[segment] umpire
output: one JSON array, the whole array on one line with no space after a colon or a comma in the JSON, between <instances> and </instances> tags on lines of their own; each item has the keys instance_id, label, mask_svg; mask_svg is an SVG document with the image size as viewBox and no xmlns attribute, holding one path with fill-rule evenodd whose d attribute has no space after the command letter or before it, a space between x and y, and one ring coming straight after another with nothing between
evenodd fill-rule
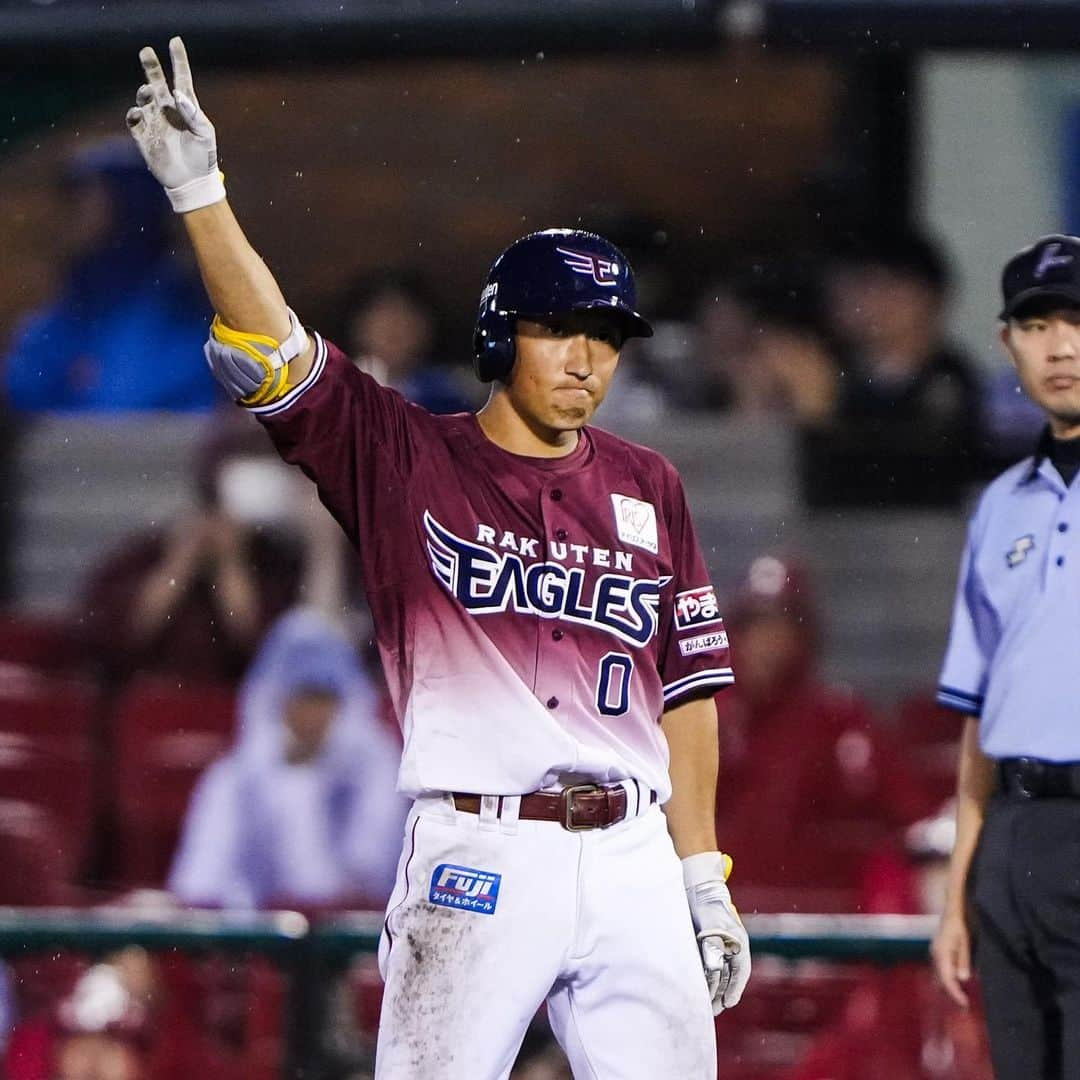
<instances>
[{"instance_id":1,"label":"umpire","mask_svg":"<svg viewBox=\"0 0 1080 1080\"><path fill-rule=\"evenodd\" d=\"M1052 234L1018 253L1004 266L1001 339L1027 395L1045 412L1048 423L1034 454L1005 472L988 486L972 518L959 577L951 632L938 694L939 702L966 714L958 771L957 838L951 862L946 907L931 951L940 979L952 999L966 1006L972 944L988 1024L995 1074L1001 1080L1080 1077L1080 678L1080 503L1080 486L1074 482L1080 467L1080 238Z\"/></svg>"}]
</instances>

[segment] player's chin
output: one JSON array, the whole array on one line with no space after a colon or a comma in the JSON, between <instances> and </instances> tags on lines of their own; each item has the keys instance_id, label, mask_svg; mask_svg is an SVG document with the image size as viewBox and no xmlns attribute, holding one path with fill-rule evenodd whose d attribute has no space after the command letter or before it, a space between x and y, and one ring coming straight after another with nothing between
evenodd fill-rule
<instances>
[{"instance_id":1,"label":"player's chin","mask_svg":"<svg viewBox=\"0 0 1080 1080\"><path fill-rule=\"evenodd\" d=\"M579 406L566 406L553 409L555 422L553 426L561 430L576 430L588 423L595 411L595 406L583 404Z\"/></svg>"}]
</instances>

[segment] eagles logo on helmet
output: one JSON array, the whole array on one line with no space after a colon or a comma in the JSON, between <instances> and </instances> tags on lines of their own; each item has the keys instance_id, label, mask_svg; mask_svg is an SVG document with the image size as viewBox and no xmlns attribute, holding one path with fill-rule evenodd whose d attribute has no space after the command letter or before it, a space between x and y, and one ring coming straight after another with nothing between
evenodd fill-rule
<instances>
[{"instance_id":1,"label":"eagles logo on helmet","mask_svg":"<svg viewBox=\"0 0 1080 1080\"><path fill-rule=\"evenodd\" d=\"M515 362L515 320L519 317L539 317L593 309L609 309L616 313L625 337L652 337L652 326L636 311L636 289L631 267L622 252L599 235L582 230L550 229L526 235L508 247L493 263L481 293L481 301L474 334L474 370L481 381L488 382L508 376Z\"/></svg>"}]
</instances>

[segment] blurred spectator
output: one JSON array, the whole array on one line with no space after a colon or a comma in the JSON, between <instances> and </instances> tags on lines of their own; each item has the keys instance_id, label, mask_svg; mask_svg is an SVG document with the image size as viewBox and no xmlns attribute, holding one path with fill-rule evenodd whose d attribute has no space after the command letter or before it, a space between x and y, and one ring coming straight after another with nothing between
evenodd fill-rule
<instances>
[{"instance_id":1,"label":"blurred spectator","mask_svg":"<svg viewBox=\"0 0 1080 1080\"><path fill-rule=\"evenodd\" d=\"M684 406L734 416L771 416L782 419L820 417L832 410L836 390L837 366L821 316L818 283L797 268L757 265L750 274L715 278L701 293L696 306L694 344L696 377L685 380Z\"/></svg>"},{"instance_id":2,"label":"blurred spectator","mask_svg":"<svg viewBox=\"0 0 1080 1080\"><path fill-rule=\"evenodd\" d=\"M33 960L33 973L51 974L53 986L35 1005L27 996L27 1012L14 1033L3 1061L3 1076L8 1080L188 1080L199 1075L220 1080L269 1080L282 1076L284 982L265 958L251 957L242 962L211 952L197 959L174 952L154 954L131 945L92 964L68 952Z\"/></svg>"},{"instance_id":3,"label":"blurred spectator","mask_svg":"<svg viewBox=\"0 0 1080 1080\"><path fill-rule=\"evenodd\" d=\"M79 981L70 997L61 1003L57 1016L58 1035L53 1055L56 1080L137 1080L148 1075L144 1067L148 1018L146 1001L138 998L129 987L120 968L110 964L99 964L89 970Z\"/></svg>"},{"instance_id":4,"label":"blurred spectator","mask_svg":"<svg viewBox=\"0 0 1080 1080\"><path fill-rule=\"evenodd\" d=\"M812 904L819 910L852 910L857 904L869 854L926 811L927 797L867 705L846 688L825 684L817 673L818 619L803 572L772 556L756 558L725 619L731 629L736 683L717 697L722 764L718 795L717 829L721 846L733 855L744 909L782 910L790 904Z\"/></svg>"},{"instance_id":5,"label":"blurred spectator","mask_svg":"<svg viewBox=\"0 0 1080 1080\"><path fill-rule=\"evenodd\" d=\"M393 884L406 806L395 790L399 748L379 717L377 693L351 645L323 615L303 608L285 615L269 633L241 689L239 708L240 734L235 748L206 772L195 789L169 883L170 890L184 902L200 905L260 908L282 903L306 906L382 906Z\"/></svg>"},{"instance_id":6,"label":"blurred spectator","mask_svg":"<svg viewBox=\"0 0 1080 1080\"><path fill-rule=\"evenodd\" d=\"M154 960L141 948L129 947L81 971L68 991L44 1014L28 1017L16 1028L3 1063L6 1080L177 1080L189 1074L194 1063L190 1025L185 1023L182 1013L169 1005Z\"/></svg>"},{"instance_id":7,"label":"blurred spectator","mask_svg":"<svg viewBox=\"0 0 1080 1080\"><path fill-rule=\"evenodd\" d=\"M755 320L753 311L732 278L717 277L703 289L697 300L693 332L694 377L683 381L686 391L680 403L685 407L725 414L768 412L778 404L779 387L767 370L750 362L754 341Z\"/></svg>"},{"instance_id":8,"label":"blurred spectator","mask_svg":"<svg viewBox=\"0 0 1080 1080\"><path fill-rule=\"evenodd\" d=\"M826 290L832 330L841 344L841 372L832 402L825 408L799 412L805 427L803 485L808 502L814 506L954 506L980 470L979 433L980 399L978 381L967 357L945 339L949 275L943 254L929 239L913 233L874 241L868 248L834 258L827 273ZM799 371L790 369L793 387Z\"/></svg>"},{"instance_id":9,"label":"blurred spectator","mask_svg":"<svg viewBox=\"0 0 1080 1080\"><path fill-rule=\"evenodd\" d=\"M17 333L2 368L4 393L17 411L107 411L161 409L180 411L206 409L222 400L212 379L208 377L202 350L211 316L206 295L192 267L172 252L173 213L131 141L124 136L96 143L76 156L68 169L62 194L71 214L68 233L79 245L66 270L58 299L30 317Z\"/></svg>"},{"instance_id":10,"label":"blurred spectator","mask_svg":"<svg viewBox=\"0 0 1080 1080\"><path fill-rule=\"evenodd\" d=\"M400 391L406 398L431 412L440 414L471 411L473 406L453 368L434 363L440 330L436 305L426 285L417 274L410 271L381 271L358 277L344 294L337 319L331 321L331 336L361 369L372 375L377 381Z\"/></svg>"},{"instance_id":11,"label":"blurred spectator","mask_svg":"<svg viewBox=\"0 0 1080 1080\"><path fill-rule=\"evenodd\" d=\"M299 496L293 472L268 453L264 433L243 417L210 439L200 450L196 468L198 509L176 521L127 538L89 577L83 612L83 629L89 652L110 684L124 681L137 671L175 675L201 681L233 681L242 674L267 626L298 597L303 555L291 521Z\"/></svg>"}]
</instances>

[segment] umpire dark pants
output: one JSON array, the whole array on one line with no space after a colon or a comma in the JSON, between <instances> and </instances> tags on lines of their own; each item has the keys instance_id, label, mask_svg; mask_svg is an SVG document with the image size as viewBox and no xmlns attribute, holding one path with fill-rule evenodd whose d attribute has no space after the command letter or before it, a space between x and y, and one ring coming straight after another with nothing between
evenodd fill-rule
<instances>
[{"instance_id":1,"label":"umpire dark pants","mask_svg":"<svg viewBox=\"0 0 1080 1080\"><path fill-rule=\"evenodd\" d=\"M1078 1080L1080 1076L1080 797L1030 798L1003 792L991 797L969 879L975 941L974 955L988 1027L996 1080Z\"/></svg>"}]
</instances>

